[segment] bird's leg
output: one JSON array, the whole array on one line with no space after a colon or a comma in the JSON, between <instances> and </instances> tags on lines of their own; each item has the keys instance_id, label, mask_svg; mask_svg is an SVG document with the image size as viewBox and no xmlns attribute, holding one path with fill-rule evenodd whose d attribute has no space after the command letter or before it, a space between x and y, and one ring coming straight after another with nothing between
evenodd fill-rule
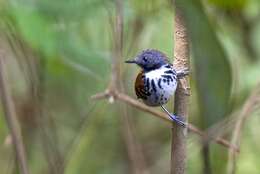
<instances>
[{"instance_id":1,"label":"bird's leg","mask_svg":"<svg viewBox=\"0 0 260 174\"><path fill-rule=\"evenodd\" d=\"M178 124L185 127L187 126L187 124L182 117L172 114L162 105L161 104L161 108L167 113L170 118Z\"/></svg>"},{"instance_id":2,"label":"bird's leg","mask_svg":"<svg viewBox=\"0 0 260 174\"><path fill-rule=\"evenodd\" d=\"M177 71L177 78L179 79L183 78L189 74L189 72L188 68L187 68Z\"/></svg>"}]
</instances>

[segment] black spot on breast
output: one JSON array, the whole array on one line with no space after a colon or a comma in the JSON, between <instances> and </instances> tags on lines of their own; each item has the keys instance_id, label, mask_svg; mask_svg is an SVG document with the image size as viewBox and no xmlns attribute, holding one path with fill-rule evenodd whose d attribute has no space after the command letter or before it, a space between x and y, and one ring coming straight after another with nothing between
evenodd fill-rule
<instances>
[{"instance_id":1,"label":"black spot on breast","mask_svg":"<svg viewBox=\"0 0 260 174\"><path fill-rule=\"evenodd\" d=\"M162 89L161 82L161 78L159 78L158 83L159 88Z\"/></svg>"},{"instance_id":2,"label":"black spot on breast","mask_svg":"<svg viewBox=\"0 0 260 174\"><path fill-rule=\"evenodd\" d=\"M168 80L168 79L172 81L173 81L173 79L171 75L161 75L161 77L162 77Z\"/></svg>"},{"instance_id":3,"label":"black spot on breast","mask_svg":"<svg viewBox=\"0 0 260 174\"><path fill-rule=\"evenodd\" d=\"M164 66L167 68L171 68L171 66L169 65Z\"/></svg>"},{"instance_id":4,"label":"black spot on breast","mask_svg":"<svg viewBox=\"0 0 260 174\"><path fill-rule=\"evenodd\" d=\"M145 85L148 92L150 88L150 79L148 78L146 78L146 84Z\"/></svg>"},{"instance_id":5,"label":"black spot on breast","mask_svg":"<svg viewBox=\"0 0 260 174\"><path fill-rule=\"evenodd\" d=\"M176 81L177 79L177 75L175 74L174 73L173 77Z\"/></svg>"},{"instance_id":6,"label":"black spot on breast","mask_svg":"<svg viewBox=\"0 0 260 174\"><path fill-rule=\"evenodd\" d=\"M174 74L173 70L168 70L163 73L167 74Z\"/></svg>"},{"instance_id":7,"label":"black spot on breast","mask_svg":"<svg viewBox=\"0 0 260 174\"><path fill-rule=\"evenodd\" d=\"M146 96L150 96L152 94L150 92L145 89L142 89L141 92Z\"/></svg>"},{"instance_id":8,"label":"black spot on breast","mask_svg":"<svg viewBox=\"0 0 260 174\"><path fill-rule=\"evenodd\" d=\"M164 95L161 95L160 97L160 101L164 101L163 100Z\"/></svg>"},{"instance_id":9,"label":"black spot on breast","mask_svg":"<svg viewBox=\"0 0 260 174\"><path fill-rule=\"evenodd\" d=\"M156 87L154 80L153 78L151 81L152 88L154 92L157 92Z\"/></svg>"}]
</instances>

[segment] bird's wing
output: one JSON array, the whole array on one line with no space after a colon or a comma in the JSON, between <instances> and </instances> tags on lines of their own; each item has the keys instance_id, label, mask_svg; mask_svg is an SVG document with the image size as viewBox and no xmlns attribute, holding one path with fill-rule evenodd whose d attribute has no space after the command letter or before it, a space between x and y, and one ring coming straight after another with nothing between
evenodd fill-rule
<instances>
[{"instance_id":1,"label":"bird's wing","mask_svg":"<svg viewBox=\"0 0 260 174\"><path fill-rule=\"evenodd\" d=\"M147 92L145 88L144 77L144 73L142 70L137 76L135 83L135 92L138 98L145 99L147 99Z\"/></svg>"}]
</instances>

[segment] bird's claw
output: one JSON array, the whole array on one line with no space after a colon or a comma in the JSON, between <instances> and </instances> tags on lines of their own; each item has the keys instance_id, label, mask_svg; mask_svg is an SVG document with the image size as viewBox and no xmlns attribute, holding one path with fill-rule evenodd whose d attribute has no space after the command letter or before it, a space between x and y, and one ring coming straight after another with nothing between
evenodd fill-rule
<instances>
[{"instance_id":1,"label":"bird's claw","mask_svg":"<svg viewBox=\"0 0 260 174\"><path fill-rule=\"evenodd\" d=\"M162 104L161 107L167 114L171 119L172 120L176 122L178 124L184 127L188 126L187 125L187 124L183 118L184 117L177 116L173 114L171 114Z\"/></svg>"},{"instance_id":2,"label":"bird's claw","mask_svg":"<svg viewBox=\"0 0 260 174\"><path fill-rule=\"evenodd\" d=\"M187 126L187 124L184 119L185 118L172 114L170 115L169 115L171 119L177 123L178 124L185 127Z\"/></svg>"},{"instance_id":3,"label":"bird's claw","mask_svg":"<svg viewBox=\"0 0 260 174\"><path fill-rule=\"evenodd\" d=\"M184 69L177 71L177 75L178 79L185 78L183 77L187 76L190 72L188 68L184 68Z\"/></svg>"}]
</instances>

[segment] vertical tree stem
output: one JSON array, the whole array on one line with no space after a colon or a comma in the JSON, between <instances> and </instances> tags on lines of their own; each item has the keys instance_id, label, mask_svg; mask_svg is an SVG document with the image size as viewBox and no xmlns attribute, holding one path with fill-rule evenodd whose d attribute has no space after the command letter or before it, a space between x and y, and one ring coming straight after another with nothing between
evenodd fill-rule
<instances>
[{"instance_id":1,"label":"vertical tree stem","mask_svg":"<svg viewBox=\"0 0 260 174\"><path fill-rule=\"evenodd\" d=\"M112 69L111 75L111 79L109 89L114 92L116 92L113 90L116 90L118 85L119 85L119 79L121 78L120 61L121 57L122 59L123 49L123 0L117 0L115 1L116 9L116 16L114 29L113 36L114 39L112 65L111 69Z\"/></svg>"},{"instance_id":2,"label":"vertical tree stem","mask_svg":"<svg viewBox=\"0 0 260 174\"><path fill-rule=\"evenodd\" d=\"M28 166L27 163L25 150L22 138L20 126L16 115L15 108L11 94L9 85L8 84L5 69L6 66L4 62L4 58L3 55L0 55L0 91L3 108L5 117L12 139L13 144L16 154L20 169L21 174L29 174Z\"/></svg>"},{"instance_id":3,"label":"vertical tree stem","mask_svg":"<svg viewBox=\"0 0 260 174\"><path fill-rule=\"evenodd\" d=\"M122 112L121 122L122 128L121 126L122 132L122 134L125 142L129 160L130 160L132 171L133 174L144 174L144 173L148 174L148 171L145 162L144 154L143 153L140 145L135 134L131 118L129 117L127 107L124 103L120 103L118 110L121 114ZM125 91L121 75L120 67L122 58L123 58L123 29L124 25L123 10L124 10L123 5L124 0L117 0L115 1L116 9L116 13L114 37L114 51L113 49L114 55L112 65L112 76L110 86L110 92L114 92L118 90L121 91Z\"/></svg>"},{"instance_id":4,"label":"vertical tree stem","mask_svg":"<svg viewBox=\"0 0 260 174\"><path fill-rule=\"evenodd\" d=\"M189 49L187 31L184 22L183 16L178 6L179 4L174 0L175 17L174 20L175 27L174 38L174 55L175 59L173 63L175 68L179 70L182 69L189 68ZM173 123L172 132L172 138L171 161L171 174L184 174L186 166L186 135L187 129ZM174 107L175 106L174 112L176 115L184 117L186 121L188 117L188 104L189 96L187 95L189 88L189 83L187 77L179 82L175 95Z\"/></svg>"}]
</instances>

